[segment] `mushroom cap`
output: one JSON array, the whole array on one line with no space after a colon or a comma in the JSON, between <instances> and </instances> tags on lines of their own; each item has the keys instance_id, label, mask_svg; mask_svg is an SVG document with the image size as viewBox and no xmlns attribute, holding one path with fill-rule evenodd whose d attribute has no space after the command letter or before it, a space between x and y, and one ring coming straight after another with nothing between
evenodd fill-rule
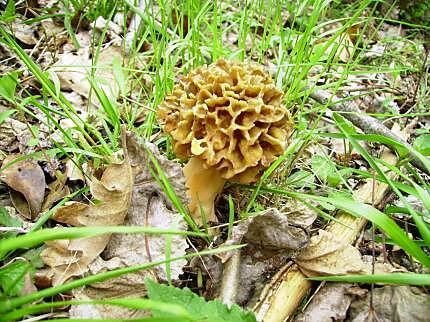
<instances>
[{"instance_id":1,"label":"mushroom cap","mask_svg":"<svg viewBox=\"0 0 430 322\"><path fill-rule=\"evenodd\" d=\"M193 156L204 160L208 167L215 167L223 178L242 183L255 182L263 170L285 151L292 128L291 119L288 110L282 105L283 94L275 85L269 74L259 65L227 61L221 58L216 63L198 68L192 71L175 85L172 93L159 105L157 117L165 132L172 136L173 150L178 157L185 158Z\"/></svg>"}]
</instances>

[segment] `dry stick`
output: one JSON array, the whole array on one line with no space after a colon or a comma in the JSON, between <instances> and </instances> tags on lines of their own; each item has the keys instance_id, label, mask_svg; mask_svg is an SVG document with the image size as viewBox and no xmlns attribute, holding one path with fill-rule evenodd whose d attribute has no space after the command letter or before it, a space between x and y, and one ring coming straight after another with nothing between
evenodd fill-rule
<instances>
[{"instance_id":1,"label":"dry stick","mask_svg":"<svg viewBox=\"0 0 430 322\"><path fill-rule=\"evenodd\" d=\"M234 250L232 256L224 263L223 268L223 274L220 293L219 297L221 301L229 307L236 302L239 281L240 275L240 264L241 254L240 250Z\"/></svg>"},{"instance_id":2,"label":"dry stick","mask_svg":"<svg viewBox=\"0 0 430 322\"><path fill-rule=\"evenodd\" d=\"M312 90L310 97L321 104L325 105L330 102L329 107L332 111L336 111L350 121L359 128L366 134L376 134L384 136L396 141L402 144L409 149L408 157L411 158L411 163L417 168L429 175L430 175L430 171L426 167L411 151L412 147L403 139L394 133L378 120L362 112L355 101L341 101L343 100L327 91L321 90Z\"/></svg>"},{"instance_id":3,"label":"dry stick","mask_svg":"<svg viewBox=\"0 0 430 322\"><path fill-rule=\"evenodd\" d=\"M277 277L279 281L276 288L266 297L261 299L258 304L254 307L254 311L259 319L265 322L279 322L284 321L291 317L311 287L311 281L306 279L306 276L298 269L297 265L293 265L284 270L283 275ZM341 210L336 217L338 221L330 223L326 230L337 236L340 242L352 244L355 241L356 237L364 227L367 221L362 217L358 218ZM356 198L362 202L371 204L373 200L375 205L380 204L385 194L388 189L388 185L379 181L375 183L373 178L369 178L356 192ZM396 164L398 157L387 148L384 148L381 157L382 160L392 165ZM392 179L397 176L391 172L387 176Z\"/></svg>"}]
</instances>

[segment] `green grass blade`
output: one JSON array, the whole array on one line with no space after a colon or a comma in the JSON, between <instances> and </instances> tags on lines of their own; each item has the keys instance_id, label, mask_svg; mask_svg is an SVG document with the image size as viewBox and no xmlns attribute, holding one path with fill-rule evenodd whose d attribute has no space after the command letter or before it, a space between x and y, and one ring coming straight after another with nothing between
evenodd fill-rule
<instances>
[{"instance_id":1,"label":"green grass blade","mask_svg":"<svg viewBox=\"0 0 430 322\"><path fill-rule=\"evenodd\" d=\"M169 234L205 237L205 234L198 232L190 232L179 230L167 230L151 227L125 226L109 226L107 227L78 227L54 228L44 229L28 233L24 235L16 237L12 239L0 240L0 254L4 254L10 251L21 248L28 248L36 246L46 241L62 239L66 239L90 237L110 233L134 233L157 234Z\"/></svg>"},{"instance_id":2,"label":"green grass blade","mask_svg":"<svg viewBox=\"0 0 430 322\"><path fill-rule=\"evenodd\" d=\"M409 238L405 231L398 226L395 221L385 214L384 213L369 205L358 202L350 199L315 196L302 194L296 194L301 198L307 198L317 200L317 201L329 203L335 206L336 208L341 209L355 216L365 218L376 225L383 231L399 246L407 253L419 261L427 267L430 267L430 257L419 248L414 241ZM297 193L288 193L293 196Z\"/></svg>"},{"instance_id":3,"label":"green grass blade","mask_svg":"<svg viewBox=\"0 0 430 322\"><path fill-rule=\"evenodd\" d=\"M176 316L176 318L192 320L187 311L181 306L169 303L160 302L152 300L139 298L119 298L117 299L96 300L80 301L76 300L55 302L51 302L33 305L29 307L25 307L17 310L15 310L0 317L0 322L5 322L18 319L31 314L48 311L52 311L52 308L59 307L64 307L72 305L93 304L99 304L119 306L137 310L141 309L150 310L156 310L172 314Z\"/></svg>"},{"instance_id":4,"label":"green grass blade","mask_svg":"<svg viewBox=\"0 0 430 322\"><path fill-rule=\"evenodd\" d=\"M430 286L430 274L406 273L391 273L389 274L361 275L330 276L318 277L314 277L310 278L311 280L322 281L342 282L353 283L379 283L388 284L405 285L409 285Z\"/></svg>"},{"instance_id":5,"label":"green grass blade","mask_svg":"<svg viewBox=\"0 0 430 322\"><path fill-rule=\"evenodd\" d=\"M388 184L399 197L403 203L410 211L414 221L422 237L429 246L430 244L430 229L426 223L422 219L415 211L406 201L402 194L397 188L391 181L385 173L378 165L371 155L350 135L355 134L353 129L349 123L338 113L334 113L333 118L339 128L342 132L348 139L352 145L366 160L369 164L377 173L379 175L385 179Z\"/></svg>"}]
</instances>

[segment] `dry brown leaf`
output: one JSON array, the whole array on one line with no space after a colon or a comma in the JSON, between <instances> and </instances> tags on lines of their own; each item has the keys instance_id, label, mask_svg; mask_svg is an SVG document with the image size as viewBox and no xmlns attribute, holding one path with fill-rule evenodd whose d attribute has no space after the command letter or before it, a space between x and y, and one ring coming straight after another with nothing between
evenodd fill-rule
<instances>
[{"instance_id":1,"label":"dry brown leaf","mask_svg":"<svg viewBox=\"0 0 430 322\"><path fill-rule=\"evenodd\" d=\"M70 160L69 159L66 163L66 175L69 180L74 181L78 180L85 181L84 175L82 171L76 165L76 161ZM82 165L82 170L86 171L84 170L87 168L88 164L86 163Z\"/></svg>"},{"instance_id":2,"label":"dry brown leaf","mask_svg":"<svg viewBox=\"0 0 430 322\"><path fill-rule=\"evenodd\" d=\"M308 277L314 276L327 275L358 274L368 272L368 267L362 260L360 252L356 248L349 244L344 242L338 237L331 233L320 229L318 235L312 237L309 246L296 258L296 262L299 266L301 271Z\"/></svg>"},{"instance_id":3,"label":"dry brown leaf","mask_svg":"<svg viewBox=\"0 0 430 322\"><path fill-rule=\"evenodd\" d=\"M407 286L386 286L379 288L374 288L372 298L372 310L369 306L370 291L365 298L352 302L346 321L355 322L377 321L382 322L422 322L429 321L430 304L430 296L422 292L419 288Z\"/></svg>"},{"instance_id":4,"label":"dry brown leaf","mask_svg":"<svg viewBox=\"0 0 430 322\"><path fill-rule=\"evenodd\" d=\"M11 25L14 36L23 43L30 46L35 45L40 37L37 37L36 30L37 32L37 27L35 27L35 24L25 24L22 20L18 19L16 19Z\"/></svg>"},{"instance_id":5,"label":"dry brown leaf","mask_svg":"<svg viewBox=\"0 0 430 322\"><path fill-rule=\"evenodd\" d=\"M343 321L346 317L347 312L351 303L352 295L348 294L348 290L353 287L351 284L341 283L328 283L316 293L311 302L306 308L304 312L299 314L294 320L296 322L312 322L317 321L322 322Z\"/></svg>"},{"instance_id":6,"label":"dry brown leaf","mask_svg":"<svg viewBox=\"0 0 430 322\"><path fill-rule=\"evenodd\" d=\"M242 221L232 229L232 238L226 242L227 245L238 244L244 242L251 243L262 249L273 251L284 249L296 250L305 247L308 241L308 235L305 228L309 225L303 225L292 223L294 216L288 216L277 209L271 208L256 216L254 216ZM314 213L310 215L313 219L317 216Z\"/></svg>"},{"instance_id":7,"label":"dry brown leaf","mask_svg":"<svg viewBox=\"0 0 430 322\"><path fill-rule=\"evenodd\" d=\"M16 162L4 170L1 175L0 179L6 183L13 190L20 193L25 200L24 204L21 197L15 193L11 193L12 200L18 211L27 219L33 219L39 214L44 198L46 184L43 171L36 161L28 159ZM3 167L20 156L12 153L3 160Z\"/></svg>"},{"instance_id":8,"label":"dry brown leaf","mask_svg":"<svg viewBox=\"0 0 430 322\"><path fill-rule=\"evenodd\" d=\"M137 226L148 226L167 229L187 230L186 225L182 217L174 209L171 203L152 176L148 168L148 157L145 146L150 150L157 160L173 187L177 195L185 205L188 201L181 167L177 162L171 161L160 155L155 145L148 143L139 144L135 136L127 135L127 148L135 176L131 204L124 225ZM183 256L188 246L184 236L148 236L137 234L114 234L103 253L103 259L99 257L89 265L91 274L165 259L166 249L166 239L171 238L172 249L171 258ZM148 277L160 280L166 280L166 269L165 264L151 269L128 274L103 282L93 284L73 293L78 300L123 297L140 297L146 294L144 279ZM106 318L120 318L143 317L147 313L140 311L114 308L103 305L87 305L85 306L72 306L70 316L74 318L87 318L96 316ZM172 280L177 279L182 272L182 267L186 264L185 260L171 262L170 267Z\"/></svg>"},{"instance_id":9,"label":"dry brown leaf","mask_svg":"<svg viewBox=\"0 0 430 322\"><path fill-rule=\"evenodd\" d=\"M91 87L88 77L91 73L92 63L90 53L87 49L83 47L76 52L66 51L58 55L58 60L52 68L56 73L59 79L63 90L75 92L88 99ZM114 60L122 61L121 47L110 46L101 50L96 65L95 80L100 88L105 91L107 97L117 98L119 91L118 85L115 81L113 70L113 64ZM93 93L92 98L93 102L99 103L96 97Z\"/></svg>"},{"instance_id":10,"label":"dry brown leaf","mask_svg":"<svg viewBox=\"0 0 430 322\"><path fill-rule=\"evenodd\" d=\"M78 202L70 202L58 209L53 218L57 221L74 226L109 226L122 224L130 204L132 191L133 179L131 167L127 157L121 164L110 164L103 173L100 180L93 178L89 185L92 196L100 203L94 205L90 205ZM61 284L69 278L73 276L80 275L88 271L88 266L105 248L109 240L110 234L87 238L82 238L70 240L60 240L47 243L48 247L41 254L42 258L47 265L51 267L54 272L53 285L57 285Z\"/></svg>"},{"instance_id":11,"label":"dry brown leaf","mask_svg":"<svg viewBox=\"0 0 430 322\"><path fill-rule=\"evenodd\" d=\"M23 287L21 291L21 295L27 295L33 293L37 291L37 289L33 282L32 275L30 272L27 272L24 277L24 283Z\"/></svg>"},{"instance_id":12,"label":"dry brown leaf","mask_svg":"<svg viewBox=\"0 0 430 322\"><path fill-rule=\"evenodd\" d=\"M4 122L0 124L0 149L9 152L13 151L26 145L28 141L32 136L30 131L24 123L19 121L12 118L7 118Z\"/></svg>"},{"instance_id":13,"label":"dry brown leaf","mask_svg":"<svg viewBox=\"0 0 430 322\"><path fill-rule=\"evenodd\" d=\"M258 290L264 286L269 274L286 264L289 259L294 255L296 251L306 246L309 240L307 229L317 217L316 213L312 211L293 200L287 200L282 212L274 208L266 210L259 215L251 217L239 223L232 231L232 238L226 242L227 245L245 243L247 243L247 247L242 250L241 254L240 269L240 278L236 301L241 304L247 303L252 295L252 293L259 294ZM222 254L221 258L224 263L232 254Z\"/></svg>"},{"instance_id":14,"label":"dry brown leaf","mask_svg":"<svg viewBox=\"0 0 430 322\"><path fill-rule=\"evenodd\" d=\"M42 211L45 211L50 209L54 203L55 203L63 198L69 194L70 194L70 189L65 184L67 179L66 175L63 174L58 171L57 174L57 179L53 182L48 185L49 192L45 198L45 199L42 206Z\"/></svg>"}]
</instances>

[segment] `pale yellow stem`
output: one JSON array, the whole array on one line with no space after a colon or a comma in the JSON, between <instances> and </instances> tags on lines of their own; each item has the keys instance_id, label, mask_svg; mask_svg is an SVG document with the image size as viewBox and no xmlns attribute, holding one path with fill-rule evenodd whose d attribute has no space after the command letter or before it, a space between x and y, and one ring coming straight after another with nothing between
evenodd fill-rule
<instances>
[{"instance_id":1,"label":"pale yellow stem","mask_svg":"<svg viewBox=\"0 0 430 322\"><path fill-rule=\"evenodd\" d=\"M216 197L222 190L226 180L221 177L217 169L209 167L210 168L205 168L205 162L196 157L192 157L183 169L186 181L187 192L191 200L189 205L189 209L193 217L199 225L203 222L202 213L203 211L207 222L217 222L217 219L215 215L214 202Z\"/></svg>"}]
</instances>

